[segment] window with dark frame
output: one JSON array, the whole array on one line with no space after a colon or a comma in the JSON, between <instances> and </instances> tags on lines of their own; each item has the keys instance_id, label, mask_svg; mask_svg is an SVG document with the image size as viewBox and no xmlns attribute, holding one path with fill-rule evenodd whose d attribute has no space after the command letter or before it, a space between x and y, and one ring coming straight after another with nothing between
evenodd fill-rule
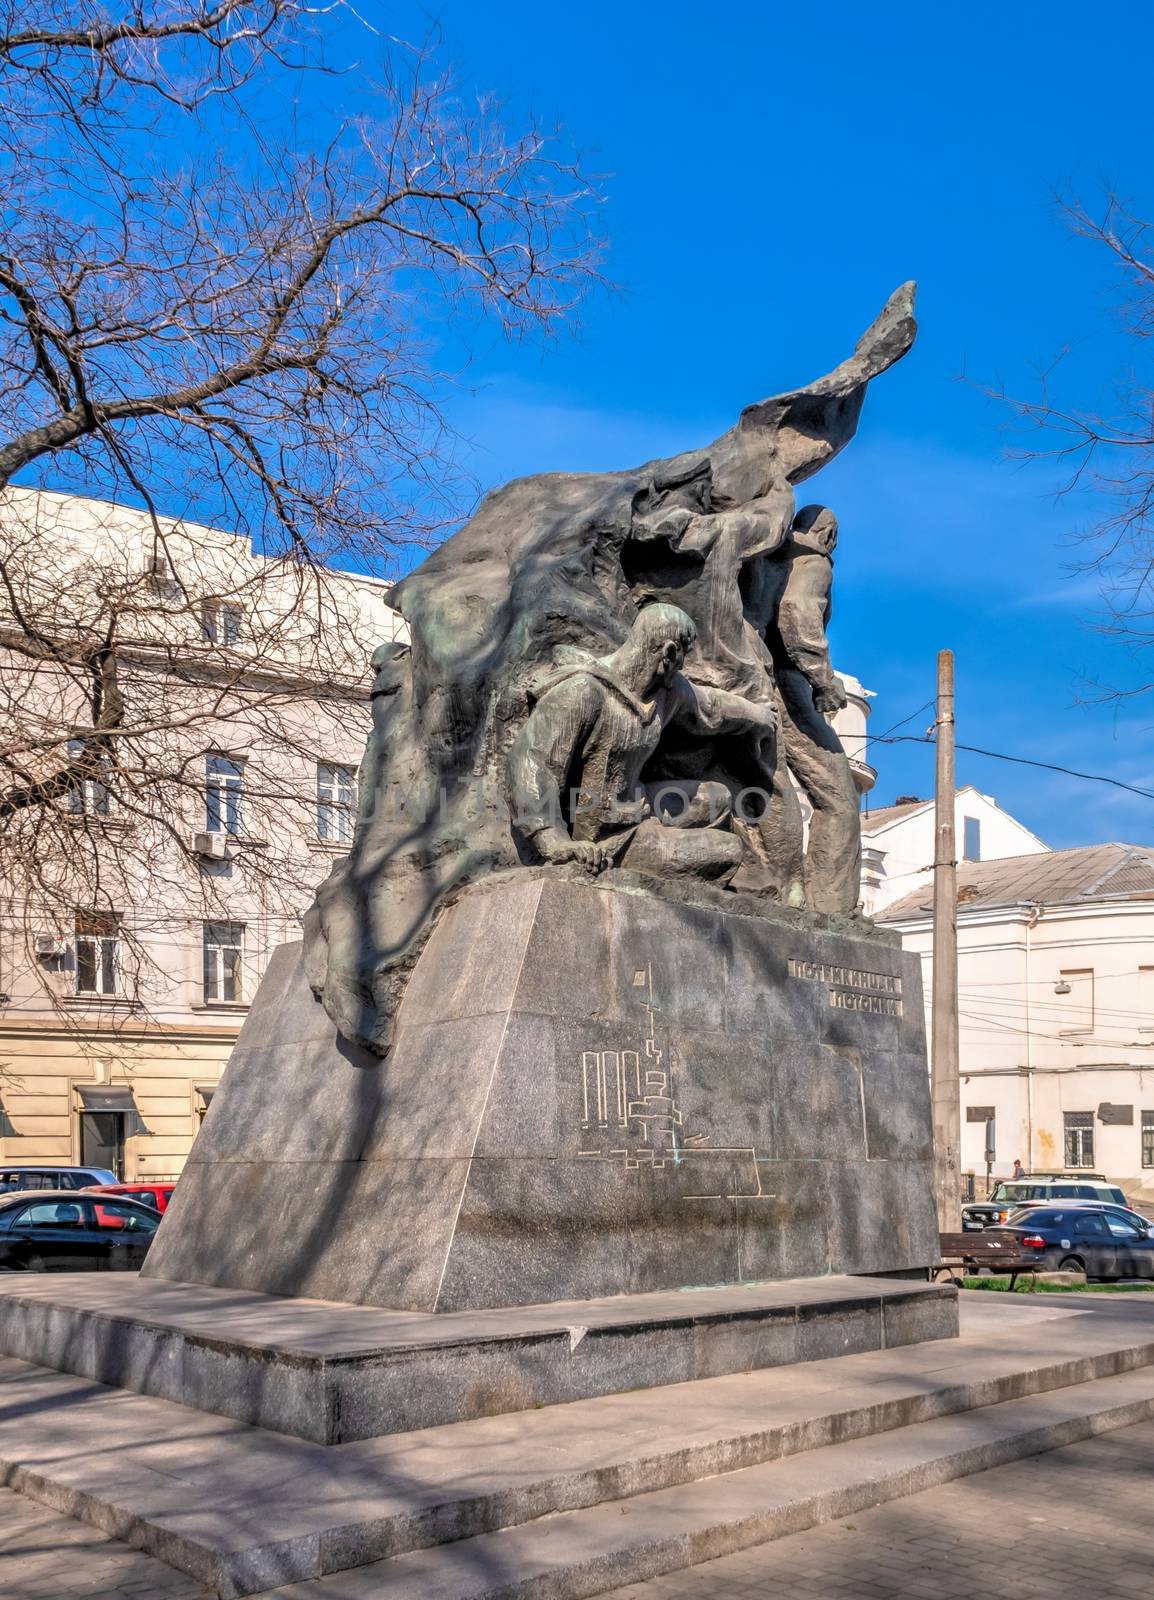
<instances>
[{"instance_id":1,"label":"window with dark frame","mask_svg":"<svg viewBox=\"0 0 1154 1600\"><path fill-rule=\"evenodd\" d=\"M203 996L205 1003L237 1004L243 1001L243 962L245 925L239 923L212 922L203 924Z\"/></svg>"},{"instance_id":2,"label":"window with dark frame","mask_svg":"<svg viewBox=\"0 0 1154 1600\"><path fill-rule=\"evenodd\" d=\"M317 794L317 836L319 840L333 843L346 844L351 841L354 827L356 804L356 772L352 767L328 763L318 763L316 776Z\"/></svg>"},{"instance_id":3,"label":"window with dark frame","mask_svg":"<svg viewBox=\"0 0 1154 1600\"><path fill-rule=\"evenodd\" d=\"M96 817L108 817L112 811L112 796L108 783L98 778L88 778L68 793L68 808L72 813L90 815ZM80 739L68 740L68 753L70 760L75 761L84 755L85 743ZM98 770L102 776L111 774L111 763L105 758L98 763Z\"/></svg>"},{"instance_id":4,"label":"window with dark frame","mask_svg":"<svg viewBox=\"0 0 1154 1600\"><path fill-rule=\"evenodd\" d=\"M1092 1112L1065 1112L1064 1117L1065 1147L1065 1165L1070 1168L1092 1168L1094 1164L1094 1118Z\"/></svg>"},{"instance_id":5,"label":"window with dark frame","mask_svg":"<svg viewBox=\"0 0 1154 1600\"><path fill-rule=\"evenodd\" d=\"M1154 1109L1148 1110L1143 1109L1141 1116L1141 1165L1145 1168L1154 1168Z\"/></svg>"},{"instance_id":6,"label":"window with dark frame","mask_svg":"<svg viewBox=\"0 0 1154 1600\"><path fill-rule=\"evenodd\" d=\"M241 638L243 614L240 606L216 600L204 601L201 610L202 632L205 641L227 647L235 646Z\"/></svg>"},{"instance_id":7,"label":"window with dark frame","mask_svg":"<svg viewBox=\"0 0 1154 1600\"><path fill-rule=\"evenodd\" d=\"M222 753L211 753L206 757L205 826L207 832L237 836L241 833L244 765L241 761Z\"/></svg>"},{"instance_id":8,"label":"window with dark frame","mask_svg":"<svg viewBox=\"0 0 1154 1600\"><path fill-rule=\"evenodd\" d=\"M76 994L82 995L115 996L121 991L120 916L116 913L77 910L75 920L75 962Z\"/></svg>"},{"instance_id":9,"label":"window with dark frame","mask_svg":"<svg viewBox=\"0 0 1154 1600\"><path fill-rule=\"evenodd\" d=\"M186 599L186 591L167 552L162 549L156 549L149 560L149 580L153 593L163 602L171 604L183 604Z\"/></svg>"}]
</instances>

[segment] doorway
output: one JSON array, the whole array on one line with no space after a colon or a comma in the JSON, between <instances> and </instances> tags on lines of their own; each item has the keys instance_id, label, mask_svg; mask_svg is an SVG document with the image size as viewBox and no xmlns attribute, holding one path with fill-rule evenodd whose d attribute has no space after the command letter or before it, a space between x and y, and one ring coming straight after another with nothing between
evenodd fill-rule
<instances>
[{"instance_id":1,"label":"doorway","mask_svg":"<svg viewBox=\"0 0 1154 1600\"><path fill-rule=\"evenodd\" d=\"M125 1144L125 1113L118 1111L104 1111L82 1110L80 1114L80 1161L82 1165L102 1167L114 1172L118 1180L123 1180Z\"/></svg>"}]
</instances>

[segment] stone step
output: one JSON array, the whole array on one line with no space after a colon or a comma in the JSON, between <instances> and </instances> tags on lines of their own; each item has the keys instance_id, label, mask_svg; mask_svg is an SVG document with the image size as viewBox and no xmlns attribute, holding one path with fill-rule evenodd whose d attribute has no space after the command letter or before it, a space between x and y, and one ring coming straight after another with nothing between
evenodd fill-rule
<instances>
[{"instance_id":1,"label":"stone step","mask_svg":"<svg viewBox=\"0 0 1154 1600\"><path fill-rule=\"evenodd\" d=\"M134 1274L25 1274L0 1274L0 1354L331 1445L620 1392L952 1337L959 1327L955 1289L943 1285L849 1276L780 1281L434 1315L142 1279Z\"/></svg>"},{"instance_id":2,"label":"stone step","mask_svg":"<svg viewBox=\"0 0 1154 1600\"><path fill-rule=\"evenodd\" d=\"M241 1595L596 1505L613 1518L636 1497L948 1416L1149 1368L1154 1362L1154 1325L1131 1306L1092 1314L1040 1301L1030 1305L972 1295L965 1306L962 1338L644 1390L336 1446L324 1446L11 1360L0 1362L0 1476L4 1481L157 1555L229 1596Z\"/></svg>"},{"instance_id":3,"label":"stone step","mask_svg":"<svg viewBox=\"0 0 1154 1600\"><path fill-rule=\"evenodd\" d=\"M909 1427L633 1498L625 1503L548 1516L520 1526L276 1589L269 1600L457 1600L578 1600L683 1569L987 1469L1154 1418L1154 1372L1144 1370Z\"/></svg>"}]
</instances>

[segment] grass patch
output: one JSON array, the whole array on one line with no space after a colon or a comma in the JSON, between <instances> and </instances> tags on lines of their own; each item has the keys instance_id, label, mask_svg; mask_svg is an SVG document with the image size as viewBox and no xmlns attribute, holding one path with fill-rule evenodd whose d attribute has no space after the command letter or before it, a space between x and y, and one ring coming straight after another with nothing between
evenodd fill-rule
<instances>
[{"instance_id":1,"label":"grass patch","mask_svg":"<svg viewBox=\"0 0 1154 1600\"><path fill-rule=\"evenodd\" d=\"M1028 1274L1018 1278L1016 1293L1098 1293L1102 1294L1133 1293L1148 1293L1154 1290L1154 1283L1143 1280L1129 1280L1119 1283L1058 1284L1041 1282L1033 1284ZM985 1291L1004 1292L1009 1290L1010 1282L1009 1276L964 1277L963 1288Z\"/></svg>"}]
</instances>

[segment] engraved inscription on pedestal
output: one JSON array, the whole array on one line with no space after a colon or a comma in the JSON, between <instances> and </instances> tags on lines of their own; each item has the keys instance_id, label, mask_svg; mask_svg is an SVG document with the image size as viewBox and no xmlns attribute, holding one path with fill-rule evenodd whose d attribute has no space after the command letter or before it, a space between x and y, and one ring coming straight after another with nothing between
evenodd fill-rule
<instances>
[{"instance_id":1,"label":"engraved inscription on pedestal","mask_svg":"<svg viewBox=\"0 0 1154 1600\"><path fill-rule=\"evenodd\" d=\"M787 963L788 974L791 978L827 984L827 1000L830 1008L870 1014L900 1017L903 1013L902 998L902 984L900 976L832 964L791 959Z\"/></svg>"}]
</instances>

